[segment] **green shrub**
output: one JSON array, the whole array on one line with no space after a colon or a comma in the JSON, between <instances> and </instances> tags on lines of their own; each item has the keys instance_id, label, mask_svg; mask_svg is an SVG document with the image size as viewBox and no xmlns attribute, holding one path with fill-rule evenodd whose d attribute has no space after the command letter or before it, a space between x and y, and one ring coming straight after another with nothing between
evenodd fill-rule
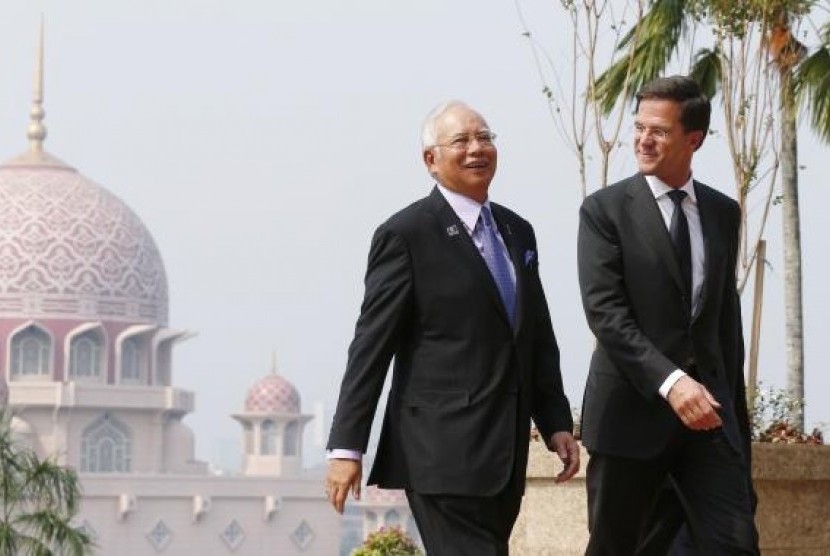
<instances>
[{"instance_id":1,"label":"green shrub","mask_svg":"<svg viewBox=\"0 0 830 556\"><path fill-rule=\"evenodd\" d=\"M754 407L750 414L752 439L759 442L810 444L823 444L823 438L820 428L816 428L810 435L792 425L790 417L796 410L802 410L804 405L803 400L795 400L784 390L771 388L763 389L761 384L755 389L754 400Z\"/></svg>"},{"instance_id":2,"label":"green shrub","mask_svg":"<svg viewBox=\"0 0 830 556\"><path fill-rule=\"evenodd\" d=\"M372 533L367 537L362 546L356 549L352 552L352 556L421 556L423 553L416 545L412 539L399 527L392 527L388 528L382 528L376 532Z\"/></svg>"}]
</instances>

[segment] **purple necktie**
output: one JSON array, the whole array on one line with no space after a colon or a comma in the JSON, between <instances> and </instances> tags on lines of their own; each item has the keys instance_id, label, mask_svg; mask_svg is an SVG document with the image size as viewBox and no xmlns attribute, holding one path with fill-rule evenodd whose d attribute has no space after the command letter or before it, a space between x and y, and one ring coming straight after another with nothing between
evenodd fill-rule
<instances>
[{"instance_id":1,"label":"purple necktie","mask_svg":"<svg viewBox=\"0 0 830 556\"><path fill-rule=\"evenodd\" d=\"M506 254L497 237L495 228L489 207L483 205L474 232L481 241L482 249L482 255L495 281L512 326L515 324L515 307L516 297L515 286L510 271L509 262L506 258Z\"/></svg>"}]
</instances>

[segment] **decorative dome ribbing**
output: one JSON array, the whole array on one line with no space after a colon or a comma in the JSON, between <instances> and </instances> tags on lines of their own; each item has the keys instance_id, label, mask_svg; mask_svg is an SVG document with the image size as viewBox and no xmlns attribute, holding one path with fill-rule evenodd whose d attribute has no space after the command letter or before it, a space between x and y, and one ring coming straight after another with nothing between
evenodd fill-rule
<instances>
[{"instance_id":1,"label":"decorative dome ribbing","mask_svg":"<svg viewBox=\"0 0 830 556\"><path fill-rule=\"evenodd\" d=\"M0 166L0 316L13 316L96 319L167 324L168 296L165 269L155 242L139 218L118 198L45 152L29 152Z\"/></svg>"},{"instance_id":2,"label":"decorative dome ribbing","mask_svg":"<svg viewBox=\"0 0 830 556\"><path fill-rule=\"evenodd\" d=\"M43 144L48 132L44 124L43 49L43 25L42 21L28 136L29 151L0 166L0 317L59 318L168 324L168 296L165 270L155 242L139 218L120 200L44 150Z\"/></svg>"},{"instance_id":3,"label":"decorative dome ribbing","mask_svg":"<svg viewBox=\"0 0 830 556\"><path fill-rule=\"evenodd\" d=\"M250 413L283 414L300 414L300 397L298 391L289 381L277 374L269 374L253 385L248 392L245 403L245 411Z\"/></svg>"}]
</instances>

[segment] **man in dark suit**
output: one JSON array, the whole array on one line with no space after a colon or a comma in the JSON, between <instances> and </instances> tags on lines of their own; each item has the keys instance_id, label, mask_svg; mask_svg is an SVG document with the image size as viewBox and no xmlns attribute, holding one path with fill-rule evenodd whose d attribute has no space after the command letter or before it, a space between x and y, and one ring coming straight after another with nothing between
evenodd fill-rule
<instances>
[{"instance_id":1,"label":"man in dark suit","mask_svg":"<svg viewBox=\"0 0 830 556\"><path fill-rule=\"evenodd\" d=\"M682 505L690 533L700 555L757 554L757 536L752 513L753 493L749 476L749 428L743 377L743 346L739 300L734 281L741 213L736 201L691 178L691 161L707 134L711 105L692 78L677 76L654 80L638 91L634 145L640 173L589 196L581 208L578 247L579 280L587 320L597 340L586 385L582 417L582 439L591 456L587 470L590 540L586 555L665 554L672 535L663 535L664 546L658 546L649 535L662 530L654 527L655 510L676 496Z\"/></svg>"},{"instance_id":2,"label":"man in dark suit","mask_svg":"<svg viewBox=\"0 0 830 556\"><path fill-rule=\"evenodd\" d=\"M365 282L365 293L328 442L329 464L326 487L333 505L341 513L349 490L359 498L361 475L360 454L366 450L372 421L391 358L395 359L392 381L375 460L367 483L390 489L405 489L428 555L507 555L509 535L518 513L524 487L531 416L548 447L556 452L566 465L558 480L568 480L579 468L578 446L573 437L571 411L562 387L558 349L539 276L536 241L530 224L506 208L489 201L488 190L496 169L497 153L489 126L479 114L458 101L438 106L425 121L423 132L423 159L437 185L427 197L398 212L377 229L372 240Z\"/></svg>"}]
</instances>

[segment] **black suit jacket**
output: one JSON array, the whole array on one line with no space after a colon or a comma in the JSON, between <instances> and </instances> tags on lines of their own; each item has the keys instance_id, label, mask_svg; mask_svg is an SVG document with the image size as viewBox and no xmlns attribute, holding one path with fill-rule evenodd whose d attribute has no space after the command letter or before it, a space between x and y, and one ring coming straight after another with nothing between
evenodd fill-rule
<instances>
[{"instance_id":1,"label":"black suit jacket","mask_svg":"<svg viewBox=\"0 0 830 556\"><path fill-rule=\"evenodd\" d=\"M517 304L516 329L512 329L492 275L463 225L437 187L430 195L397 213L374 232L365 281L365 292L327 447L366 450L374 414L390 361L394 357L394 371L376 457L368 482L386 488L406 488L425 494L493 495L503 489L514 475L523 485L531 416L546 439L555 431L572 431L571 409L562 389L558 349L539 277L535 237L531 225L506 208L491 203L492 213L510 253L516 274Z\"/></svg>"},{"instance_id":2,"label":"black suit jacket","mask_svg":"<svg viewBox=\"0 0 830 556\"><path fill-rule=\"evenodd\" d=\"M691 314L689 300L684 298L681 274L666 225L644 176L638 174L588 196L581 208L578 247L579 282L588 323L598 342L591 361L583 404L582 439L588 449L599 453L645 459L659 454L683 425L657 390L674 369L692 370L722 405L723 429L731 444L748 458L749 432L742 367L744 358L739 298L736 289L735 267L738 250L740 212L737 203L706 185L694 181L704 241L706 270L696 314Z\"/></svg>"}]
</instances>

